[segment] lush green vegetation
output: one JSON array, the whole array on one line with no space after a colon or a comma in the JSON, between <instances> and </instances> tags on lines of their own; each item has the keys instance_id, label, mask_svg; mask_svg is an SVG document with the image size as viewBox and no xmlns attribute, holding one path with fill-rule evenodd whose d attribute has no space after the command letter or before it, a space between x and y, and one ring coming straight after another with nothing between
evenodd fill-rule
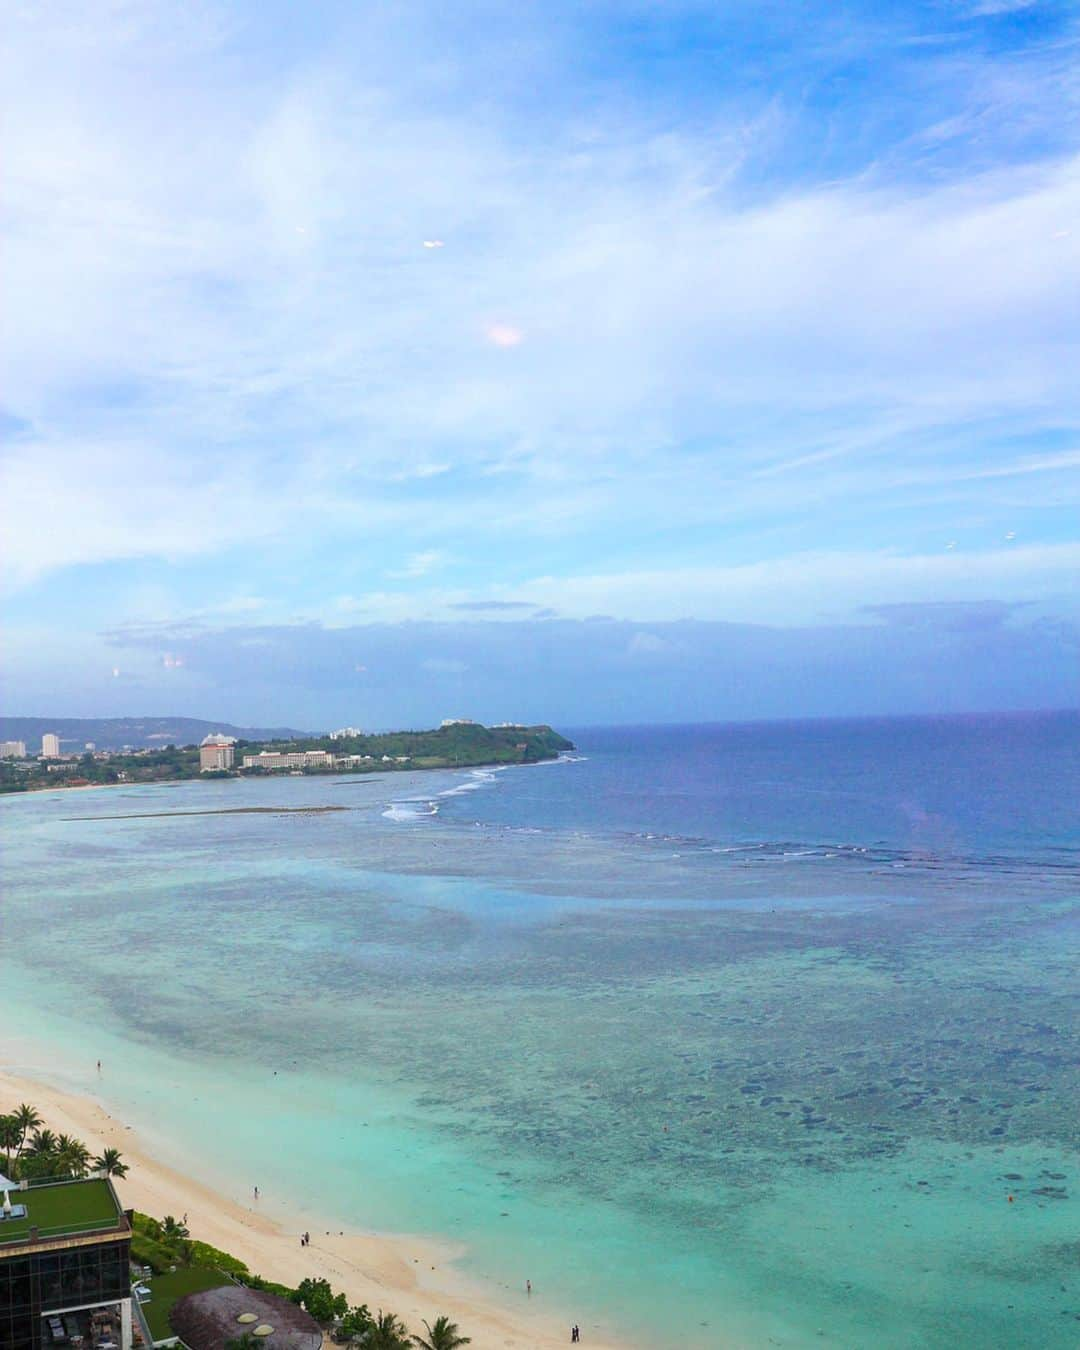
<instances>
[{"instance_id":1,"label":"lush green vegetation","mask_svg":"<svg viewBox=\"0 0 1080 1350\"><path fill-rule=\"evenodd\" d=\"M262 751L326 750L337 756L365 756L361 764L313 772L378 772L533 763L557 757L562 751L573 749L572 743L548 726L488 728L474 723L455 723L436 729L359 735L333 739L328 736L284 742L242 742L237 744L237 763L245 755Z\"/></svg>"},{"instance_id":2,"label":"lush green vegetation","mask_svg":"<svg viewBox=\"0 0 1080 1350\"><path fill-rule=\"evenodd\" d=\"M29 765L25 762L0 761L0 793L62 787L74 784L82 786L134 782L174 781L199 776L199 758L197 746L180 748L171 745L158 750L124 753L120 752L98 757L89 752L63 766L63 770L50 772L47 765L36 761Z\"/></svg>"},{"instance_id":3,"label":"lush green vegetation","mask_svg":"<svg viewBox=\"0 0 1080 1350\"><path fill-rule=\"evenodd\" d=\"M211 1267L192 1266L188 1267L177 1267L176 1271L155 1275L150 1283L152 1298L140 1306L155 1341L169 1338L175 1335L169 1321L169 1315L174 1304L181 1298L189 1294L219 1287L230 1281L221 1271Z\"/></svg>"},{"instance_id":4,"label":"lush green vegetation","mask_svg":"<svg viewBox=\"0 0 1080 1350\"><path fill-rule=\"evenodd\" d=\"M45 1126L37 1110L27 1103L22 1103L11 1113L0 1114L0 1145L4 1159L3 1171L12 1180L85 1178L93 1171L102 1171L108 1176L124 1177L128 1169L117 1149L108 1147L99 1155L93 1157L84 1142L63 1133L56 1134Z\"/></svg>"}]
</instances>

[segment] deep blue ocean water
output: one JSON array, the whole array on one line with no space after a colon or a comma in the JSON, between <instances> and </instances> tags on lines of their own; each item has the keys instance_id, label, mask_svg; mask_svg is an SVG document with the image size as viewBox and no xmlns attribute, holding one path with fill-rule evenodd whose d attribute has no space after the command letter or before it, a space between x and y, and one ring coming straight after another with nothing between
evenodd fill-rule
<instances>
[{"instance_id":1,"label":"deep blue ocean water","mask_svg":"<svg viewBox=\"0 0 1080 1350\"><path fill-rule=\"evenodd\" d=\"M537 1294L582 1323L641 1345L1072 1346L1079 1342L1080 715L1066 714L570 731L578 750L560 762L512 770L208 783L39 795L0 802L5 884L0 935L0 1014L9 1037L48 1047L50 1072L77 1086L98 1055L110 1064L110 1097L182 1158L209 1135L224 1182L246 1191L253 1169L270 1178L299 1138L311 1152L312 1212L370 1226L451 1235L467 1244L469 1270L518 1293L527 1274Z\"/></svg>"},{"instance_id":2,"label":"deep blue ocean water","mask_svg":"<svg viewBox=\"0 0 1080 1350\"><path fill-rule=\"evenodd\" d=\"M662 833L707 844L824 847L846 845L920 854L994 856L1074 861L1080 837L1080 734L1076 713L803 721L726 725L597 728L569 731L588 760L569 792L559 777L542 773L513 776L496 792L442 803L459 820L472 812L485 823L648 835Z\"/></svg>"}]
</instances>

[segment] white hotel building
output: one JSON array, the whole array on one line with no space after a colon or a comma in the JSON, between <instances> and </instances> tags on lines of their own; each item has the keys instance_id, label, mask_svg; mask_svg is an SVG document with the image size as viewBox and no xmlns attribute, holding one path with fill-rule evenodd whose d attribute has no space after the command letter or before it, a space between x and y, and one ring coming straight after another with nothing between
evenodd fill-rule
<instances>
[{"instance_id":1,"label":"white hotel building","mask_svg":"<svg viewBox=\"0 0 1080 1350\"><path fill-rule=\"evenodd\" d=\"M262 769L266 770L320 768L334 768L335 759L331 752L323 750L285 752L263 751L254 755L244 755L241 766L245 769Z\"/></svg>"}]
</instances>

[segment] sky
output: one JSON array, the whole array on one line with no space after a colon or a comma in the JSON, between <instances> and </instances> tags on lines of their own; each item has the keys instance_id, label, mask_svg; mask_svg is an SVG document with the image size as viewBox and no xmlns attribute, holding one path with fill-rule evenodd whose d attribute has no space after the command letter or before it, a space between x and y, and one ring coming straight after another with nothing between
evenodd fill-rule
<instances>
[{"instance_id":1,"label":"sky","mask_svg":"<svg viewBox=\"0 0 1080 1350\"><path fill-rule=\"evenodd\" d=\"M185 715L307 727L422 725L449 716L586 724L1076 706L1080 684L1080 6L1047 0L577 0L454 3L6 2L1 85L9 136L3 209L0 411L3 560L2 711L53 716Z\"/></svg>"}]
</instances>

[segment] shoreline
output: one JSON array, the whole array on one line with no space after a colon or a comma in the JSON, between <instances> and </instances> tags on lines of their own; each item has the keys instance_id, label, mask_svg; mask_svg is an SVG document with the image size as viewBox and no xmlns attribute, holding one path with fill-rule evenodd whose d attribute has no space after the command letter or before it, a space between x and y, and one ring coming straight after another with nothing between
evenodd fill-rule
<instances>
[{"instance_id":1,"label":"shoreline","mask_svg":"<svg viewBox=\"0 0 1080 1350\"><path fill-rule=\"evenodd\" d=\"M528 768L536 764L556 764L575 747L533 759L511 760L476 760L466 764L378 764L371 768L353 769L344 768L320 769L312 773L305 769L263 769L255 773L241 769L221 774L185 774L178 778L127 779L117 783L28 783L23 787L0 791L0 799L29 795L33 792L84 792L96 787L165 787L180 783L221 783L231 779L237 782L271 782L275 779L296 778L319 778L378 779L389 774L451 774L469 769Z\"/></svg>"},{"instance_id":2,"label":"shoreline","mask_svg":"<svg viewBox=\"0 0 1080 1350\"><path fill-rule=\"evenodd\" d=\"M457 1322L476 1350L551 1350L568 1343L572 1321L582 1322L586 1343L598 1350L626 1350L630 1343L584 1320L544 1307L542 1290L535 1290L530 1299L522 1289L519 1303L455 1268L463 1247L429 1236L330 1229L306 1213L293 1231L282 1208L264 1197L247 1205L221 1193L212 1186L155 1159L135 1129L112 1115L102 1101L60 1089L39 1078L0 1067L0 1089L7 1110L24 1101L36 1106L48 1128L81 1137L93 1153L110 1146L119 1149L130 1169L128 1177L113 1180L123 1205L160 1219L166 1214L187 1215L191 1235L241 1259L252 1273L293 1287L308 1275L325 1278L352 1303L396 1312L414 1332L443 1313ZM298 1235L305 1229L312 1231L310 1245L301 1248Z\"/></svg>"}]
</instances>

